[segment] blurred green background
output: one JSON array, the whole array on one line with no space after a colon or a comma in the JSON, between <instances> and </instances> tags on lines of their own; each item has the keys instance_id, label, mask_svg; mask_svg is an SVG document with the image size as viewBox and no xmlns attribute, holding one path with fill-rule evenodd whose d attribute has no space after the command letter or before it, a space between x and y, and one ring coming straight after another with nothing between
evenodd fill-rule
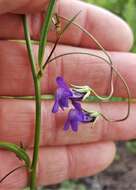
<instances>
[{"instance_id":1,"label":"blurred green background","mask_svg":"<svg viewBox=\"0 0 136 190\"><path fill-rule=\"evenodd\" d=\"M136 0L83 0L89 3L91 3L105 8L111 11L124 19L129 24L132 29L134 33L135 41L134 46L132 50L134 52L136 52Z\"/></svg>"}]
</instances>

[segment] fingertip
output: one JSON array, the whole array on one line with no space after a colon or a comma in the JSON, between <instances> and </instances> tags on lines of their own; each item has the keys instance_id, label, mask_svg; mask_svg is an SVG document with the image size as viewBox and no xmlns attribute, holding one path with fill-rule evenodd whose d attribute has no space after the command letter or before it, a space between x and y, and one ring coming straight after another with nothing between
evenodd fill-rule
<instances>
[{"instance_id":1,"label":"fingertip","mask_svg":"<svg viewBox=\"0 0 136 190\"><path fill-rule=\"evenodd\" d=\"M120 30L120 38L118 44L118 49L116 50L121 51L128 51L132 48L134 41L134 36L131 28L125 21L120 18L119 18L121 22L119 23L121 23Z\"/></svg>"},{"instance_id":2,"label":"fingertip","mask_svg":"<svg viewBox=\"0 0 136 190\"><path fill-rule=\"evenodd\" d=\"M95 37L103 46L106 50L113 51L129 51L132 47L134 40L133 32L132 31L130 27L123 19L109 11L109 10L93 5L88 5L87 13L86 26L87 30L91 32L91 34L95 36ZM83 35L84 42L82 43L86 43L86 46L89 47L89 43L85 36ZM96 46L94 43L93 45L94 49Z\"/></svg>"},{"instance_id":3,"label":"fingertip","mask_svg":"<svg viewBox=\"0 0 136 190\"><path fill-rule=\"evenodd\" d=\"M88 176L92 176L102 171L108 167L112 162L114 159L116 150L115 145L113 142L100 142L98 143L75 145L64 147L53 147L49 149L43 150L40 161L39 175L38 180L39 184L45 184L47 185L59 183L67 179L76 179L82 177ZM42 158L45 153L46 151L46 159Z\"/></svg>"},{"instance_id":4,"label":"fingertip","mask_svg":"<svg viewBox=\"0 0 136 190\"><path fill-rule=\"evenodd\" d=\"M75 145L67 147L67 151L68 165L67 163L68 168L67 173L67 177L65 178L76 179L82 177L88 176L92 176L97 174L97 173L101 172L107 168L113 161L115 157L116 149L115 144L112 142L99 142L97 143L88 144L80 145ZM81 156L81 154L83 155L85 156Z\"/></svg>"},{"instance_id":5,"label":"fingertip","mask_svg":"<svg viewBox=\"0 0 136 190\"><path fill-rule=\"evenodd\" d=\"M106 169L113 161L115 157L116 151L116 147L114 142L105 142L103 143L104 149L104 153L102 157L100 158L104 160L101 161L103 162L102 171Z\"/></svg>"},{"instance_id":6,"label":"fingertip","mask_svg":"<svg viewBox=\"0 0 136 190\"><path fill-rule=\"evenodd\" d=\"M39 160L37 175L37 183L40 185L47 185L59 183L66 179L83 177L88 176L94 175L102 171L109 166L113 160L115 155L115 146L113 142L98 142L100 143L85 144L68 146L54 147L48 147L40 149ZM26 169L20 169L13 173L12 175L8 176L8 180L4 180L4 182L0 184L0 187L14 189L24 187L27 183L27 174ZM22 163L15 155L6 151L1 150L0 155L0 161L7 159L6 160L6 165L1 165L1 173L0 177L1 177L8 172L17 165L21 165ZM29 150L31 156L33 152Z\"/></svg>"},{"instance_id":7,"label":"fingertip","mask_svg":"<svg viewBox=\"0 0 136 190\"><path fill-rule=\"evenodd\" d=\"M93 143L89 145L90 147L90 157L87 161L86 159L86 163L88 170L88 174L86 169L86 171L83 171L85 172L83 176L87 176L91 175L91 176L95 175L100 172L104 171L113 161L115 157L116 149L115 144L112 142L100 142L98 143ZM85 152L84 155L85 157ZM88 150L89 152L89 149Z\"/></svg>"}]
</instances>

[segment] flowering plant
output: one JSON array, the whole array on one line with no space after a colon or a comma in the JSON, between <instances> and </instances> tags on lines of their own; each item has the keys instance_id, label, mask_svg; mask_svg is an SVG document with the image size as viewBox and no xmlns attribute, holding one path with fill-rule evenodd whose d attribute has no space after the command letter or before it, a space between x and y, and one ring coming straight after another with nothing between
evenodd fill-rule
<instances>
[{"instance_id":1,"label":"flowering plant","mask_svg":"<svg viewBox=\"0 0 136 190\"><path fill-rule=\"evenodd\" d=\"M55 113L58 111L59 107L60 107L63 111L65 107L68 108L68 101L71 100L71 102L74 107L74 108L69 111L68 117L67 121L66 121L64 126L64 130L68 130L71 124L71 126L72 130L76 132L77 132L78 128L78 123L80 122L85 123L94 122L99 114L100 113L95 112L95 115L92 111L92 113L90 113L82 109L81 104L78 102L80 101L84 98L85 94L84 92L78 92L74 89L72 89L68 88L67 84L65 83L63 78L61 77L57 77L56 81L58 86L55 97L55 101L52 112Z\"/></svg>"},{"instance_id":2,"label":"flowering plant","mask_svg":"<svg viewBox=\"0 0 136 190\"><path fill-rule=\"evenodd\" d=\"M109 65L111 70L110 85L110 91L109 96L105 97L98 95L94 89L88 86L80 86L71 84L70 88L61 75L56 78L57 88L55 96L55 101L52 110L53 113L59 112L59 108L60 109L65 112L65 109L69 109L70 105L72 106L69 111L62 130L66 131L72 129L73 132L78 132L78 130L80 123L84 124L89 123L94 125L96 123L100 116L107 121L114 122L119 122L124 120L128 118L130 110L130 92L128 87L123 77L113 65L110 57L101 44L90 33L75 22L75 20L81 12L79 12L70 19L64 17L54 12L55 0L50 0L45 18L43 24L40 37L38 53L38 60L39 61L35 62L33 49L33 42L30 36L30 31L27 14L22 16L22 20L24 29L25 43L27 48L33 79L35 91L35 96L31 97L10 97L4 96L0 98L26 99L34 99L35 101L36 112L35 113L35 124L34 147L32 161L25 149L22 142L20 146L11 143L5 142L0 141L0 148L12 151L20 159L26 163L21 166L16 168L1 179L1 182L16 170L22 168L20 167L25 167L28 173L29 178L28 183L30 190L35 190L37 187L36 181L37 173L37 166L39 155L39 149L41 129L41 100L47 100L52 99L53 95L41 95L41 80L44 75L45 70L47 65L53 61L58 59L61 57L68 56L73 54L77 54L88 56L92 56L104 61ZM112 98L114 92L113 77L113 73L117 74L123 83L126 89L128 96L127 100L128 104L128 108L127 113L123 118L115 119L111 119L104 115L104 114L97 111L90 110L86 110L82 105L82 101L90 101L90 97L95 96L98 100L103 102L108 101ZM53 54L59 42L63 35L70 25L73 25L79 29L84 33L92 40L96 43L98 47L102 50L106 57L106 59L96 54L91 53L87 52L69 52L64 54L58 55L53 57ZM52 22L54 24L56 33L56 39L53 47L50 53L45 62L43 62L44 52L45 54L45 48L47 44L47 38L51 23ZM61 24L62 20L66 22L65 26L62 29Z\"/></svg>"}]
</instances>

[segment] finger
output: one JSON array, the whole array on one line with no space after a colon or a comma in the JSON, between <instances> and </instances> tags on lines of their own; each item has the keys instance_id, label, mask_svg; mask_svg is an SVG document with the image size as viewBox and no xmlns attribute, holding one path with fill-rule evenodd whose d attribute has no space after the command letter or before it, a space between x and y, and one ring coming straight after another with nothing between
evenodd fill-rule
<instances>
[{"instance_id":1,"label":"finger","mask_svg":"<svg viewBox=\"0 0 136 190\"><path fill-rule=\"evenodd\" d=\"M42 82L42 94L54 93L56 86L56 76L64 76L64 78L69 84L82 85L88 85L95 90L98 94L102 95L106 95L109 90L110 86L110 66L100 59L89 56L79 55L74 55L66 56L51 63L48 66L45 70L45 73ZM34 91L30 65L26 49L24 45L20 45L16 43L10 42L6 42L0 41L0 83L1 81L0 95L14 95L12 96L20 95L18 96L27 95L34 95ZM136 86L136 79L135 75L136 65L136 57L134 54L126 53L110 52L111 58L115 67L122 75L126 81L131 91L132 97L136 97L136 88L133 87ZM72 52L85 52L94 53L98 55L103 56L102 52L68 46L63 46L59 45L54 55L54 56L65 53ZM122 82L119 78L117 74L114 74L114 87L115 91L114 95L117 96L127 97L126 89ZM35 56L37 61L37 46L34 46ZM46 50L46 57L51 49L50 45Z\"/></svg>"},{"instance_id":2,"label":"finger","mask_svg":"<svg viewBox=\"0 0 136 190\"><path fill-rule=\"evenodd\" d=\"M14 0L14 2L12 2L9 0L1 0L0 5L0 14L1 14L13 11L17 12L19 11L25 13L29 11L31 12L40 11L44 10L47 5L49 1L47 0L39 0L41 1L35 0L36 1L28 0Z\"/></svg>"},{"instance_id":3,"label":"finger","mask_svg":"<svg viewBox=\"0 0 136 190\"><path fill-rule=\"evenodd\" d=\"M92 123L84 124L79 124L79 129L77 133L73 132L70 128L67 132L63 130L66 119L67 121L68 109L64 112L60 111L56 114L52 113L53 102L42 102L42 113L41 136L40 146L49 145L63 145L74 144L87 143L105 140L125 140L132 139L136 138L136 124L135 126L136 121L135 117L136 111L136 104L132 104L130 115L128 119L122 122L107 122L100 117L97 121L94 128ZM35 105L34 101L4 100L0 100L0 119L1 123L0 130L1 128L0 137L1 141L6 141L15 143L19 145L21 141L25 147L32 147L33 145L34 129ZM111 119L122 119L127 112L127 103L109 103L98 105L100 104L96 104L90 103L92 104L83 104L83 107L94 111L99 111L101 112Z\"/></svg>"},{"instance_id":4,"label":"finger","mask_svg":"<svg viewBox=\"0 0 136 190\"><path fill-rule=\"evenodd\" d=\"M38 185L44 185L55 184L67 179L79 178L80 177L94 175L99 172L105 169L113 161L115 154L115 145L111 142L99 143L84 145L75 146L61 147L48 147L40 149L40 155L38 167L38 173L37 179ZM20 169L11 175L0 184L0 189L12 188L15 190L19 188L23 188L27 182L26 173L25 169ZM7 174L10 170L21 164L21 162L11 153L0 150L0 164L6 159L6 165L1 165L1 173L0 178ZM81 156L81 151L82 153L85 156ZM31 150L30 153L31 155Z\"/></svg>"},{"instance_id":5,"label":"finger","mask_svg":"<svg viewBox=\"0 0 136 190\"><path fill-rule=\"evenodd\" d=\"M133 37L132 32L126 23L116 16L109 12L103 9L80 1L74 0L67 1L63 0L57 2L56 11L62 16L69 18L69 19L79 12L81 9L82 11L76 20L76 22L82 26L87 30L93 34L99 42L108 50L123 51L127 51L132 47L133 41ZM24 35L23 32L21 16L13 14L6 14L0 16L0 25L2 26L0 29L0 37L3 39L14 39L23 38ZM60 43L78 46L86 47L97 48L97 45L93 41L88 39L86 35L74 26L71 26L65 34L60 42ZM36 12L36 13L29 16L29 20L31 29L30 28L32 38L38 40L40 32L42 21L43 23L43 18L42 14ZM35 8L44 8L43 3L47 2L43 0L41 1L37 0L32 3L30 3L24 7L20 9L21 12L32 11L30 10L36 11ZM51 32L49 36L49 41L54 41L56 37L55 32ZM8 31L10 27L10 32Z\"/></svg>"}]
</instances>

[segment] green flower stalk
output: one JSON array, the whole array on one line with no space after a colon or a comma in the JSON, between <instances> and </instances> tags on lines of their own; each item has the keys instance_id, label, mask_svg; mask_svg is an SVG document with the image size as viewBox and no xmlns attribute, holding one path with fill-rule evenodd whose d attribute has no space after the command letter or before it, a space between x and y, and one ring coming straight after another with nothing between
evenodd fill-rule
<instances>
[{"instance_id":1,"label":"green flower stalk","mask_svg":"<svg viewBox=\"0 0 136 190\"><path fill-rule=\"evenodd\" d=\"M52 16L56 0L50 0L49 3L49 4L46 16L45 17L43 25L41 32L39 45L38 58L38 62L40 69L40 73L42 77L43 69L43 58L45 50L45 48L47 44L47 38L50 26L51 20L52 20Z\"/></svg>"},{"instance_id":2,"label":"green flower stalk","mask_svg":"<svg viewBox=\"0 0 136 190\"><path fill-rule=\"evenodd\" d=\"M42 69L43 57L45 49L45 47L47 43L47 37L49 29L53 11L55 0L51 0L49 3L49 4L46 17L44 21L43 26L41 33L40 43L39 44L39 48L38 61L41 74L39 78L38 72L36 68L34 56L33 52L32 45L28 23L27 16L24 15L23 18L24 31L27 48L30 61L32 74L34 83L35 93L35 104L36 108L35 117L35 128L34 147L33 156L30 174L30 190L36 190L36 182L37 166L39 155L40 136L41 126L41 85Z\"/></svg>"},{"instance_id":3,"label":"green flower stalk","mask_svg":"<svg viewBox=\"0 0 136 190\"><path fill-rule=\"evenodd\" d=\"M38 158L39 149L40 137L41 118L41 93L40 82L40 78L37 78L37 70L36 70L34 57L32 47L30 36L30 32L29 31L27 17L25 16L23 16L24 31L25 35L26 42L29 56L33 78L35 90L35 96L36 110L35 125L35 129L34 146L33 158L32 162L30 174L30 186L31 190L35 190L36 188L36 173Z\"/></svg>"}]
</instances>

